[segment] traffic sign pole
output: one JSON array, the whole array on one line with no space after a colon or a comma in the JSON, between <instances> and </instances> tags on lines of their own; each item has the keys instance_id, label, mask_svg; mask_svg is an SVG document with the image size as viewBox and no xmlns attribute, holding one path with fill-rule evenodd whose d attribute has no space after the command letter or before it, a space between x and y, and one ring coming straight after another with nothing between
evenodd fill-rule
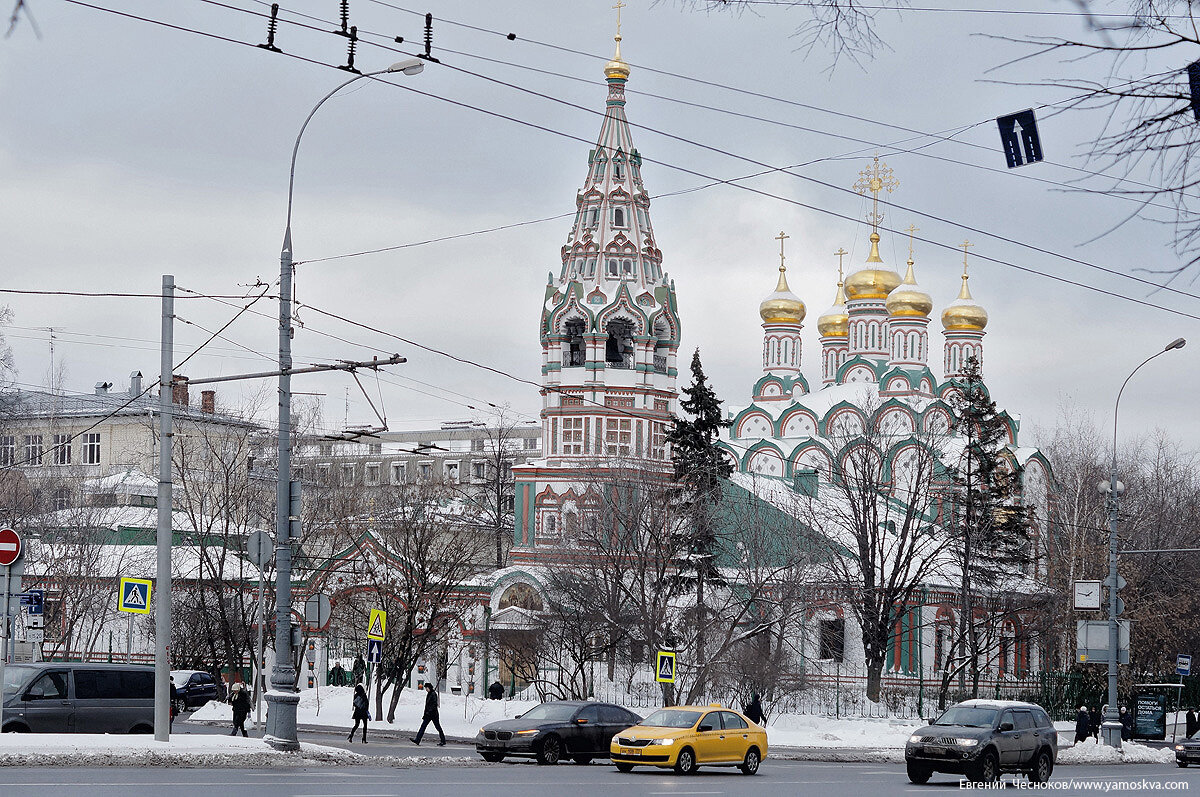
<instances>
[{"instance_id":1,"label":"traffic sign pole","mask_svg":"<svg viewBox=\"0 0 1200 797\"><path fill-rule=\"evenodd\" d=\"M10 596L11 580L11 563L5 566L5 582L3 612L3 635L1 639L4 648L0 652L0 697L2 697L2 686L4 682L5 668L8 656L8 646L9 624L8 612ZM0 698L0 728L3 728L3 700Z\"/></svg>"}]
</instances>

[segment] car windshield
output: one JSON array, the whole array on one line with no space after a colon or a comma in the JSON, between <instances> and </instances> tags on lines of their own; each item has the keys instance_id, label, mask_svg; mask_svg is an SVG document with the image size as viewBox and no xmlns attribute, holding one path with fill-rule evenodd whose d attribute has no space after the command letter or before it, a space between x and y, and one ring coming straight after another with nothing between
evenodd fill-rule
<instances>
[{"instance_id":1,"label":"car windshield","mask_svg":"<svg viewBox=\"0 0 1200 797\"><path fill-rule=\"evenodd\" d=\"M696 724L701 712L677 709L661 709L654 712L638 724L645 726L673 728L689 728Z\"/></svg>"},{"instance_id":2,"label":"car windshield","mask_svg":"<svg viewBox=\"0 0 1200 797\"><path fill-rule=\"evenodd\" d=\"M27 683L35 672L35 668L16 665L10 665L4 669L3 693L5 694L18 692Z\"/></svg>"},{"instance_id":3,"label":"car windshield","mask_svg":"<svg viewBox=\"0 0 1200 797\"><path fill-rule=\"evenodd\" d=\"M578 705L567 705L551 703L545 703L534 707L520 717L521 720L549 721L568 721L578 709Z\"/></svg>"},{"instance_id":4,"label":"car windshield","mask_svg":"<svg viewBox=\"0 0 1200 797\"><path fill-rule=\"evenodd\" d=\"M996 709L956 706L946 711L933 725L938 726L958 726L984 728L990 727L994 724L996 716Z\"/></svg>"}]
</instances>

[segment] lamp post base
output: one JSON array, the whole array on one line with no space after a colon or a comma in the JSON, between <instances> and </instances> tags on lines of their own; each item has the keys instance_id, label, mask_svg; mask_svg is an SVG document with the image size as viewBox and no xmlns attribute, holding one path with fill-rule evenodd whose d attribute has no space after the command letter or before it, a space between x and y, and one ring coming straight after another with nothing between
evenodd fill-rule
<instances>
[{"instance_id":1,"label":"lamp post base","mask_svg":"<svg viewBox=\"0 0 1200 797\"><path fill-rule=\"evenodd\" d=\"M297 709L299 701L299 694L294 692L282 692L271 690L264 696L268 707L263 739L273 749L293 752L299 750L297 731Z\"/></svg>"},{"instance_id":2,"label":"lamp post base","mask_svg":"<svg viewBox=\"0 0 1200 797\"><path fill-rule=\"evenodd\" d=\"M1121 749L1122 745L1122 724L1118 721L1106 721L1102 723L1101 732L1102 743L1116 749Z\"/></svg>"}]
</instances>

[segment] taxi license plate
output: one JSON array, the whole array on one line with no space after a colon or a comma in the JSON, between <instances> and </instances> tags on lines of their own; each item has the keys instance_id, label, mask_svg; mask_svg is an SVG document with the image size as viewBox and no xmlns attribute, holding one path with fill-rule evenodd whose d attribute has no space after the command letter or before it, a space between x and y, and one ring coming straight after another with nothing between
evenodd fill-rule
<instances>
[{"instance_id":1,"label":"taxi license plate","mask_svg":"<svg viewBox=\"0 0 1200 797\"><path fill-rule=\"evenodd\" d=\"M637 748L621 748L622 755L631 756L642 756L642 751Z\"/></svg>"}]
</instances>

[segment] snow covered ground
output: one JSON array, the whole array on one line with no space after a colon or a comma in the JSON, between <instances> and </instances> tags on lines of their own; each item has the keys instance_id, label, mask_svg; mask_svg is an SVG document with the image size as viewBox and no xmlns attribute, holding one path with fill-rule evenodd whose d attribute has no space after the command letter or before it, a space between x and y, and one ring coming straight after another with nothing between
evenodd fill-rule
<instances>
[{"instance_id":1,"label":"snow covered ground","mask_svg":"<svg viewBox=\"0 0 1200 797\"><path fill-rule=\"evenodd\" d=\"M0 766L48 765L53 766L177 766L200 767L229 766L259 767L325 764L345 765L371 759L356 753L319 745L303 744L299 753L286 753L273 750L260 739L223 736L193 735L173 735L169 742L158 742L150 735L58 734L10 734L0 735Z\"/></svg>"},{"instance_id":2,"label":"snow covered ground","mask_svg":"<svg viewBox=\"0 0 1200 797\"><path fill-rule=\"evenodd\" d=\"M810 715L778 715L767 722L770 745L781 754L828 760L861 760L902 761L905 743L914 730L924 724L919 721L896 719L833 718ZM511 718L536 705L535 701L494 701L442 693L440 719L447 736L472 739L482 725L497 720ZM349 729L353 724L350 707L353 691L349 686L320 688L320 706L318 710L316 689L301 691L297 722L303 725L321 725ZM1122 752L1089 741L1072 748L1060 748L1059 764L1130 763L1173 763L1172 749L1157 749L1134 743L1126 743ZM407 689L402 692L393 724L376 719L373 700L371 728L411 733L419 727L424 706L424 692ZM212 702L192 713L191 720L206 722L232 722L230 705ZM1074 724L1057 722L1061 743L1068 744L1073 736ZM789 752L778 748L806 748L802 751Z\"/></svg>"}]
</instances>

